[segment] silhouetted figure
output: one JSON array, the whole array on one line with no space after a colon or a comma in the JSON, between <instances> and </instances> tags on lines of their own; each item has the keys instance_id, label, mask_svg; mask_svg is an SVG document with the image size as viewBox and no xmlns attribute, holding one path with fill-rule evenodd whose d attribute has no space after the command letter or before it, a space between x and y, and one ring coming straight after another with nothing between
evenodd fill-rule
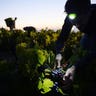
<instances>
[{"instance_id":1,"label":"silhouetted figure","mask_svg":"<svg viewBox=\"0 0 96 96\"><path fill-rule=\"evenodd\" d=\"M27 33L27 35L30 39L31 43L30 41L30 47L33 47L36 43L34 39L33 37L32 39L31 32L36 32L36 28L32 26L27 26L23 28Z\"/></svg>"},{"instance_id":2,"label":"silhouetted figure","mask_svg":"<svg viewBox=\"0 0 96 96\"><path fill-rule=\"evenodd\" d=\"M15 16L14 20L12 18L7 18L5 20L7 27L9 27L11 32L13 33L11 35L9 39L10 49L14 58L14 62L15 62L16 66L17 67L17 55L16 55L16 38L18 37L16 36L16 31L14 29L15 28L15 22L17 19ZM17 69L17 68L16 69Z\"/></svg>"},{"instance_id":3,"label":"silhouetted figure","mask_svg":"<svg viewBox=\"0 0 96 96\"><path fill-rule=\"evenodd\" d=\"M17 20L16 16L14 20L11 18L6 18L5 21L8 28L9 26L10 30L13 30L15 27L15 21Z\"/></svg>"},{"instance_id":4,"label":"silhouetted figure","mask_svg":"<svg viewBox=\"0 0 96 96\"><path fill-rule=\"evenodd\" d=\"M35 32L36 32L36 31L35 27L29 26L25 27L23 29L28 32L28 37L30 37L30 32L33 32L31 31Z\"/></svg>"},{"instance_id":5,"label":"silhouetted figure","mask_svg":"<svg viewBox=\"0 0 96 96\"><path fill-rule=\"evenodd\" d=\"M86 54L78 59L75 63L75 64L68 68L64 76L65 83L67 81L65 80L72 79L70 80L74 81L74 73L76 73L75 76L77 73L80 89L77 95L75 96L96 96L96 5L90 3L90 0L67 0L66 4L65 5L65 11L67 14L66 19L65 17L64 26L63 24L62 29L59 37L56 43L56 59L57 61L62 59L61 50L64 46L68 38L70 33L73 26L74 25L81 31L79 32L83 32L84 34L81 39L80 43L80 47L82 47L82 50L86 51Z\"/></svg>"}]
</instances>

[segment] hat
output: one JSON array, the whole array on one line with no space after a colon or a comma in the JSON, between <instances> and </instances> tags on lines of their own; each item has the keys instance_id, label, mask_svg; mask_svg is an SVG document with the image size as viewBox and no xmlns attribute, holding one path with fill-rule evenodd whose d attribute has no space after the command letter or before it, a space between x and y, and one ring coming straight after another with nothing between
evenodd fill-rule
<instances>
[{"instance_id":1,"label":"hat","mask_svg":"<svg viewBox=\"0 0 96 96\"><path fill-rule=\"evenodd\" d=\"M74 13L74 12L79 14L82 13L88 12L88 11L90 8L91 3L90 0L67 0L66 4L65 5L65 12L70 13Z\"/></svg>"}]
</instances>

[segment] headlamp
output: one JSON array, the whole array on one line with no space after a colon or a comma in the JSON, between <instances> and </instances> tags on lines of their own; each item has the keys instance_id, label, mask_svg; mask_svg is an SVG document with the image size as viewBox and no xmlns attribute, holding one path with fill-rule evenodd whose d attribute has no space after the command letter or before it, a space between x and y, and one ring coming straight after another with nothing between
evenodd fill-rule
<instances>
[{"instance_id":1,"label":"headlamp","mask_svg":"<svg viewBox=\"0 0 96 96\"><path fill-rule=\"evenodd\" d=\"M68 16L69 19L73 20L78 16L74 13L70 13Z\"/></svg>"}]
</instances>

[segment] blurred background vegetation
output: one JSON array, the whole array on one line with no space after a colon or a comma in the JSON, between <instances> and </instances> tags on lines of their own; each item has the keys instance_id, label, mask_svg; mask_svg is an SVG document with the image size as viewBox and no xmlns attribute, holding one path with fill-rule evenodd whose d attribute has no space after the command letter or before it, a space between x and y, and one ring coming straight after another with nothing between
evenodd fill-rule
<instances>
[{"instance_id":1,"label":"blurred background vegetation","mask_svg":"<svg viewBox=\"0 0 96 96\"><path fill-rule=\"evenodd\" d=\"M25 96L36 96L34 95L38 96L39 93L37 89L38 79L39 75L40 75L37 70L37 66L47 63L51 68L54 66L55 50L55 43L61 31L62 30L56 30L56 31L49 29L43 29L39 31L37 31L35 27L31 26L28 26L24 27L24 30L19 30L15 29L15 26L7 26L10 27L10 30L4 29L5 28L0 28L0 84L0 95L6 95L11 94L9 95L20 96L18 95ZM66 43L66 47L62 51L63 57L64 57L62 61L63 63L70 58L71 55L73 54L72 51L74 47L74 46L79 44L79 41L82 35L82 33L78 32L71 32L69 38ZM16 19L17 18L13 19L16 20Z\"/></svg>"}]
</instances>

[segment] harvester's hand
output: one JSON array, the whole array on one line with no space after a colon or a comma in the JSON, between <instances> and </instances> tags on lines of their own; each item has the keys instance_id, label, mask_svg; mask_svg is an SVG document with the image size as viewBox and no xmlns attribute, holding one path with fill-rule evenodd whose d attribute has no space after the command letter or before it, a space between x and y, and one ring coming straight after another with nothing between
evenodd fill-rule
<instances>
[{"instance_id":1,"label":"harvester's hand","mask_svg":"<svg viewBox=\"0 0 96 96\"><path fill-rule=\"evenodd\" d=\"M57 67L60 68L61 66L61 64L60 63L62 59L62 55L60 53L56 55L56 57Z\"/></svg>"},{"instance_id":2,"label":"harvester's hand","mask_svg":"<svg viewBox=\"0 0 96 96\"><path fill-rule=\"evenodd\" d=\"M64 78L63 76L63 80L65 80L65 81L69 79L73 81L74 77L75 70L75 66L73 65L72 67L68 68L66 72L65 73Z\"/></svg>"}]
</instances>

